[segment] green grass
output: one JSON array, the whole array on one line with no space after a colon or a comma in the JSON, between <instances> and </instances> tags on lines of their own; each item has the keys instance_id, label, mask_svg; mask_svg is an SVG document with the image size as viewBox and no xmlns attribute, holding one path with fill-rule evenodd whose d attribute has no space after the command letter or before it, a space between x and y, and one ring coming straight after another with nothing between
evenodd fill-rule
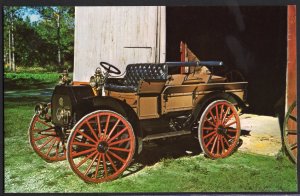
<instances>
[{"instance_id":1,"label":"green grass","mask_svg":"<svg viewBox=\"0 0 300 196\"><path fill-rule=\"evenodd\" d=\"M73 173L69 166L67 161L63 161L54 163L47 163L40 158L31 148L28 140L27 131L33 112L34 104L40 101L47 101L48 98L26 97L21 99L17 98L5 98L4 109L4 186L6 193L35 192L140 192L283 192L293 192L297 191L296 167L286 156L278 159L274 157L237 152L225 159L215 160L211 160L201 155L188 156L184 153L180 153L184 147L190 148L189 142L167 142L162 146L149 148L140 156L148 159L144 161L137 160L131 167L132 172L128 175L121 177L114 181L100 184L89 184L85 183ZM173 145L173 150L178 148L176 156L173 156L172 152L166 152L166 145ZM164 152L159 155L155 152Z\"/></svg>"}]
</instances>

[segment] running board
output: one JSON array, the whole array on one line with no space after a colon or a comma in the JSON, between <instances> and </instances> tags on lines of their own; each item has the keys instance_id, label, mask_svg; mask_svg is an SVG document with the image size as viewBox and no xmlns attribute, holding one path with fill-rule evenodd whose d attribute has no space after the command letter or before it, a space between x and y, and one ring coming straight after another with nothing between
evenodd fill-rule
<instances>
[{"instance_id":1,"label":"running board","mask_svg":"<svg viewBox=\"0 0 300 196\"><path fill-rule=\"evenodd\" d=\"M143 141L148 141L158 139L164 138L173 137L184 135L191 134L191 131L183 130L181 131L177 131L162 133L149 135L144 138L143 137Z\"/></svg>"}]
</instances>

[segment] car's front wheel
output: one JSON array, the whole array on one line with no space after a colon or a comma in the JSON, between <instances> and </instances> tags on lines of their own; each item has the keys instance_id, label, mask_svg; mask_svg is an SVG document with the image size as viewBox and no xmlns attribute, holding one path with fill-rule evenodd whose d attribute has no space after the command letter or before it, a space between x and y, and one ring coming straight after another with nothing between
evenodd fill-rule
<instances>
[{"instance_id":1,"label":"car's front wheel","mask_svg":"<svg viewBox=\"0 0 300 196\"><path fill-rule=\"evenodd\" d=\"M133 129L130 123L121 115L113 111L107 110L98 110L83 117L73 128L68 140L67 149L67 156L71 169L82 179L87 182L98 183L115 179L122 174L129 165L135 152L135 137Z\"/></svg>"}]
</instances>

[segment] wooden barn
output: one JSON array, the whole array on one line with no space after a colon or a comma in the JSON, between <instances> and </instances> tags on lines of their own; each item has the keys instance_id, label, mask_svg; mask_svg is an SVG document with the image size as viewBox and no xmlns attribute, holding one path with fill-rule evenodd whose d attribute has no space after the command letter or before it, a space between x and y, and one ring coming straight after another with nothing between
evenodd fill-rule
<instances>
[{"instance_id":1,"label":"wooden barn","mask_svg":"<svg viewBox=\"0 0 300 196\"><path fill-rule=\"evenodd\" d=\"M184 41L200 60L223 60L225 67L214 71L222 73L229 70L238 70L249 83L248 90L248 100L251 112L258 114L275 115L275 107L281 99L285 99L286 83L287 55L287 6L192 6L179 6L175 7L155 6L122 7L118 6L106 7L75 7L75 26L74 81L88 82L101 61L105 61L117 66L123 73L127 64L134 63L155 63L171 61L180 61L180 42Z\"/></svg>"}]
</instances>

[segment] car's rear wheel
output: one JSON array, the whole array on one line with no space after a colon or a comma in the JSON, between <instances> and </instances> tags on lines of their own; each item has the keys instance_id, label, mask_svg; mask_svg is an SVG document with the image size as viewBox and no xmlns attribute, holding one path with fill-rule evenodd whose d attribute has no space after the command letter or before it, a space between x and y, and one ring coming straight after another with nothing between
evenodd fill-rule
<instances>
[{"instance_id":1,"label":"car's rear wheel","mask_svg":"<svg viewBox=\"0 0 300 196\"><path fill-rule=\"evenodd\" d=\"M122 174L129 165L135 152L135 137L133 129L130 123L121 115L115 112L108 110L98 110L83 117L74 127L68 140L67 149L67 156L71 169L84 181L89 182L98 183L115 179Z\"/></svg>"},{"instance_id":2,"label":"car's rear wheel","mask_svg":"<svg viewBox=\"0 0 300 196\"><path fill-rule=\"evenodd\" d=\"M229 102L225 100L218 100L209 104L204 111L201 116L199 123L198 132L198 136L201 148L205 154L209 157L213 159L220 158L224 158L228 156L233 152L236 147L238 143L241 130L239 116L234 105Z\"/></svg>"}]
</instances>

